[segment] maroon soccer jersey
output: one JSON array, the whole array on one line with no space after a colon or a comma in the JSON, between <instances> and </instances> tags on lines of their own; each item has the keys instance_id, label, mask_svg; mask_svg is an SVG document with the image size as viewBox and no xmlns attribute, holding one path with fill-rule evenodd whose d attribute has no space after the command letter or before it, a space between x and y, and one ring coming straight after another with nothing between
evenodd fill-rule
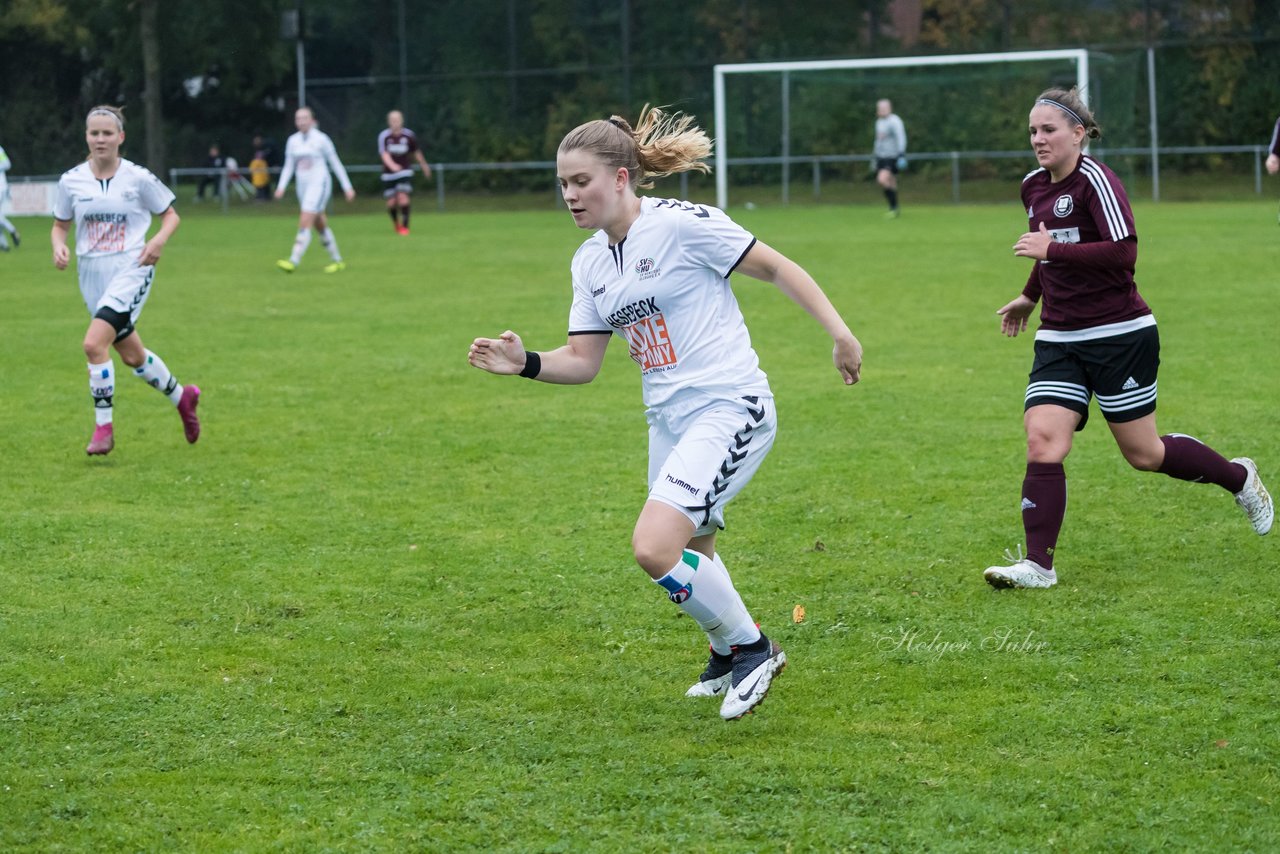
<instances>
[{"instance_id":1,"label":"maroon soccer jersey","mask_svg":"<svg viewBox=\"0 0 1280 854\"><path fill-rule=\"evenodd\" d=\"M1022 203L1027 209L1030 231L1038 233L1041 222L1047 227L1053 241L1046 261L1037 263L1023 293L1033 299L1042 299L1041 328L1049 330L1078 330L1125 321L1152 313L1135 285L1136 233L1132 211L1122 183L1108 167L1083 154L1074 170L1063 181L1052 183L1047 169L1037 169L1024 179L1021 190ZM1055 244L1094 244L1110 241L1113 247L1098 246L1087 249Z\"/></svg>"},{"instance_id":2,"label":"maroon soccer jersey","mask_svg":"<svg viewBox=\"0 0 1280 854\"><path fill-rule=\"evenodd\" d=\"M383 163L383 179L412 177L412 154L419 149L415 134L411 130L404 128L398 133L394 133L388 128L380 132L378 139L378 150L380 158L383 153L388 153L400 169L389 171Z\"/></svg>"}]
</instances>

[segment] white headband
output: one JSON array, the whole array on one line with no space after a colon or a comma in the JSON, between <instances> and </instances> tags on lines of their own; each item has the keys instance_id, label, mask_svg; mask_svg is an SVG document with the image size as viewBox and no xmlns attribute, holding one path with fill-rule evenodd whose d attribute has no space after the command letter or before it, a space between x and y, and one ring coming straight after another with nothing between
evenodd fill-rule
<instances>
[{"instance_id":1,"label":"white headband","mask_svg":"<svg viewBox=\"0 0 1280 854\"><path fill-rule=\"evenodd\" d=\"M1058 108L1064 112L1079 125L1087 127L1086 123L1071 109L1060 102L1048 99L1038 99L1035 103L1040 104L1049 105Z\"/></svg>"},{"instance_id":2,"label":"white headband","mask_svg":"<svg viewBox=\"0 0 1280 854\"><path fill-rule=\"evenodd\" d=\"M111 117L116 123L120 131L124 130L123 122L119 116L113 111L101 108L97 108L90 111L86 118L86 122L90 118L96 115L103 115Z\"/></svg>"}]
</instances>

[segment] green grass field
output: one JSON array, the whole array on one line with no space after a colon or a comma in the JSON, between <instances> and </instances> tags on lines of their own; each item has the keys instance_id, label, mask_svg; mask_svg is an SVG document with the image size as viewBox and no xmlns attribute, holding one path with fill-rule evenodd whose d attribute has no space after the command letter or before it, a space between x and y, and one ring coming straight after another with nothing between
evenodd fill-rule
<instances>
[{"instance_id":1,"label":"green grass field","mask_svg":"<svg viewBox=\"0 0 1280 854\"><path fill-rule=\"evenodd\" d=\"M711 702L681 696L705 662L705 641L631 561L630 532L645 495L645 433L637 372L616 341L595 384L564 388L482 374L465 363L470 339L515 328L535 350L562 344L569 301L568 260L583 236L562 212L418 214L411 238L394 236L384 214L339 212L333 221L350 268L329 277L318 241L292 277L273 268L292 240L294 208L232 218L192 209L165 253L139 331L181 378L204 388L202 440L187 447L173 407L117 365L116 450L106 459L83 455L93 424L80 341L87 319L73 273L52 270L44 221L25 220L23 248L0 258L8 348L0 423L0 849L8 851L793 851L1279 849L1280 534L1258 539L1225 491L1128 470L1096 412L1068 461L1071 501L1051 592L991 591L980 572L1020 540L1021 404L1032 340L999 337L994 310L1020 290L1029 266L1009 249L1026 220L1008 205L915 207L886 222L879 206L733 210L742 224L810 269L866 347L863 383L842 387L820 328L768 285L740 279L736 289L777 398L782 433L767 465L730 509L720 548L753 614L787 649L791 664L757 714L726 725ZM1280 485L1275 287L1280 238L1271 201L1138 207L1139 281L1163 332L1160 425L1257 460L1274 492Z\"/></svg>"}]
</instances>

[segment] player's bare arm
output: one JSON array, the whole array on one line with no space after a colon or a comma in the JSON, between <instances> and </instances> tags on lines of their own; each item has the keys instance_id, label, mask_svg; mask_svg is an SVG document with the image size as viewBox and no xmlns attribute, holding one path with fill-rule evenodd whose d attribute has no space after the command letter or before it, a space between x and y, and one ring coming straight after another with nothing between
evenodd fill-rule
<instances>
[{"instance_id":1,"label":"player's bare arm","mask_svg":"<svg viewBox=\"0 0 1280 854\"><path fill-rule=\"evenodd\" d=\"M157 232L144 246L138 260L139 266L154 266L158 261L165 245L180 223L180 219L173 207L169 207L161 216L161 227Z\"/></svg>"},{"instance_id":2,"label":"player's bare arm","mask_svg":"<svg viewBox=\"0 0 1280 854\"><path fill-rule=\"evenodd\" d=\"M566 344L554 350L539 353L541 367L536 377L539 381L558 384L583 384L592 381L599 372L611 336L605 333L570 336ZM521 374L528 362L528 355L518 334L508 329L497 338L476 338L469 351L468 360L472 366L500 375Z\"/></svg>"},{"instance_id":3,"label":"player's bare arm","mask_svg":"<svg viewBox=\"0 0 1280 854\"><path fill-rule=\"evenodd\" d=\"M862 346L818 284L802 267L762 242L757 241L738 265L736 271L760 280L772 283L818 321L834 342L833 361L847 386L859 381L862 358Z\"/></svg>"},{"instance_id":4,"label":"player's bare arm","mask_svg":"<svg viewBox=\"0 0 1280 854\"><path fill-rule=\"evenodd\" d=\"M67 243L71 222L55 219L51 232L52 258L55 269L64 270L68 267L70 260L70 253Z\"/></svg>"}]
</instances>

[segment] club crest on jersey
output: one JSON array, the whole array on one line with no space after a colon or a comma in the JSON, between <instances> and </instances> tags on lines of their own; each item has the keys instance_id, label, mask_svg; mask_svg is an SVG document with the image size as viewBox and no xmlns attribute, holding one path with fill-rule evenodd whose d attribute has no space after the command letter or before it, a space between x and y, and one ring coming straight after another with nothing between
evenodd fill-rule
<instances>
[{"instance_id":1,"label":"club crest on jersey","mask_svg":"<svg viewBox=\"0 0 1280 854\"><path fill-rule=\"evenodd\" d=\"M654 260L651 258L643 258L637 262L634 268L639 280L645 280L660 276L660 271L656 269Z\"/></svg>"},{"instance_id":2,"label":"club crest on jersey","mask_svg":"<svg viewBox=\"0 0 1280 854\"><path fill-rule=\"evenodd\" d=\"M1068 194L1064 194L1055 200L1053 208L1054 214L1059 217L1065 217L1071 214L1074 209L1074 204L1072 196Z\"/></svg>"}]
</instances>

